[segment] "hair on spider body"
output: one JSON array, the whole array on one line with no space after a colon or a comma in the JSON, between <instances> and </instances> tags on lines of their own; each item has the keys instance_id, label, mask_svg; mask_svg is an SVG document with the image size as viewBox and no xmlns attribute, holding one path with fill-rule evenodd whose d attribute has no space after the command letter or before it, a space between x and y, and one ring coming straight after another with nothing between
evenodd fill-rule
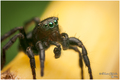
<instances>
[{"instance_id":1,"label":"hair on spider body","mask_svg":"<svg viewBox=\"0 0 120 80\"><path fill-rule=\"evenodd\" d=\"M90 66L90 62L89 59L87 55L87 51L85 47L82 42L78 39L74 37L69 37L67 33L60 33L58 21L58 17L49 17L45 19L41 21L40 22L39 18L33 18L25 23L24 27L17 27L13 29L1 37L1 42L5 40L7 38L13 34L17 31L21 32L11 38L9 42L2 48L2 55L3 53L2 59L2 63L1 67L2 69L5 63L6 57L6 50L15 42L18 37L20 41L21 48L28 56L30 60L30 66L32 71L33 79L36 79L35 64L34 54L39 55L40 61L41 72L41 76L44 76L44 68L45 54L45 50L49 48L51 44L56 46L53 51L56 59L60 57L61 55L61 44L64 51L65 50L70 49L74 50L79 53L79 65L81 69L81 76L82 80L84 78L83 73L83 65L82 58L85 63L85 64L88 68L88 72L91 80L92 78L93 80L92 71ZM25 31L31 22L33 22L33 20L36 24L35 28L31 32L27 33ZM81 53L77 47L83 48L82 49L82 53Z\"/></svg>"}]
</instances>

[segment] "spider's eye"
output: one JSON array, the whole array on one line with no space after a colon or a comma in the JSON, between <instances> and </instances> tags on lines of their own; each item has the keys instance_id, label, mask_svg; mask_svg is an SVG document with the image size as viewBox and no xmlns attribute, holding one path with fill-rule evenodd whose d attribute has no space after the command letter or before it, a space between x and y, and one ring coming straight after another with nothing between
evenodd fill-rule
<instances>
[{"instance_id":1,"label":"spider's eye","mask_svg":"<svg viewBox=\"0 0 120 80\"><path fill-rule=\"evenodd\" d=\"M53 27L53 23L51 22L50 21L49 25L52 29Z\"/></svg>"},{"instance_id":2,"label":"spider's eye","mask_svg":"<svg viewBox=\"0 0 120 80\"><path fill-rule=\"evenodd\" d=\"M58 24L57 20L54 20L54 23L57 24Z\"/></svg>"},{"instance_id":3,"label":"spider's eye","mask_svg":"<svg viewBox=\"0 0 120 80\"><path fill-rule=\"evenodd\" d=\"M45 24L45 27L47 27L47 24Z\"/></svg>"}]
</instances>

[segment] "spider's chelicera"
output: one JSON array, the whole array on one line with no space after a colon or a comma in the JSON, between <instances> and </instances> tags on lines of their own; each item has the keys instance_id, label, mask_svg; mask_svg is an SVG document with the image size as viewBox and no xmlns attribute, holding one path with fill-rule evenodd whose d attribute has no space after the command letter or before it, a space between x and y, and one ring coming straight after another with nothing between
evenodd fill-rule
<instances>
[{"instance_id":1,"label":"spider's chelicera","mask_svg":"<svg viewBox=\"0 0 120 80\"><path fill-rule=\"evenodd\" d=\"M40 61L41 72L41 76L45 75L44 74L44 68L45 54L45 50L49 48L51 44L56 46L53 51L54 51L55 57L56 59L60 57L61 53L61 44L63 49L63 50L72 49L79 53L79 65L81 69L81 77L83 80L83 64L82 59L84 60L85 64L88 68L88 72L91 80L93 78L92 75L92 71L90 66L90 62L88 57L87 55L87 51L85 47L82 42L78 39L74 37L69 37L67 33L60 33L59 28L58 22L58 18L56 17L50 17L46 19L45 19L42 21L39 20L39 18L34 18L29 21L26 22L24 26L25 27L17 27L13 29L1 37L1 42L10 36L17 31L20 31L20 33L12 37L8 43L2 48L2 63L1 67L2 69L5 63L6 57L6 50L15 42L17 38L19 38L21 47L19 48L21 49L27 54L30 59L30 64L32 71L33 79L36 79L35 64L34 54L39 55ZM27 27L33 20L36 24L35 28L31 32L27 33L26 32ZM82 53L81 53L77 47L83 48L82 49Z\"/></svg>"}]
</instances>

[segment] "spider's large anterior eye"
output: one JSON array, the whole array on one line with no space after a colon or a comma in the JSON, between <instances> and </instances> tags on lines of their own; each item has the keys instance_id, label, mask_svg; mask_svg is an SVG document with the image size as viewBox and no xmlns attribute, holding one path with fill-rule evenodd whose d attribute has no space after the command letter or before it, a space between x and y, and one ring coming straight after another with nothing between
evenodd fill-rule
<instances>
[{"instance_id":1,"label":"spider's large anterior eye","mask_svg":"<svg viewBox=\"0 0 120 80\"><path fill-rule=\"evenodd\" d=\"M51 22L50 21L49 25L52 29L53 27L53 23Z\"/></svg>"},{"instance_id":2,"label":"spider's large anterior eye","mask_svg":"<svg viewBox=\"0 0 120 80\"><path fill-rule=\"evenodd\" d=\"M54 23L57 24L58 24L57 20L54 20Z\"/></svg>"}]
</instances>

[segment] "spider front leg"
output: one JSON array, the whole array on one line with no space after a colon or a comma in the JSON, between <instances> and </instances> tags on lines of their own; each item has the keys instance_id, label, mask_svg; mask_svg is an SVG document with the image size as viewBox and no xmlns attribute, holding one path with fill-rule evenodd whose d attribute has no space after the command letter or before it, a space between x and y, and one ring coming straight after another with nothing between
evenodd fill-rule
<instances>
[{"instance_id":1,"label":"spider front leg","mask_svg":"<svg viewBox=\"0 0 120 80\"><path fill-rule=\"evenodd\" d=\"M70 37L70 39L66 33L62 33L61 36L61 40L62 38L61 43L62 45L64 50L71 49L76 50L74 51L81 52L75 47L70 47L74 45L75 46L77 46L81 48L82 48L82 57L81 57L81 55L78 56L81 58L81 59L79 59L79 63L81 68L81 74L82 72L83 73L83 64L80 62L82 62L82 58L83 57L85 63L88 68L88 72L90 76L90 79L93 79L92 72L90 65L90 63L89 59L87 55L87 50L86 49L80 40L74 37ZM83 78L83 74L82 75L82 79Z\"/></svg>"},{"instance_id":2,"label":"spider front leg","mask_svg":"<svg viewBox=\"0 0 120 80\"><path fill-rule=\"evenodd\" d=\"M38 54L40 58L40 63L41 67L40 65L41 69L41 75L43 78L44 72L44 67L45 55L45 51L43 45L41 41L39 41L36 43L36 47L38 51Z\"/></svg>"},{"instance_id":3,"label":"spider front leg","mask_svg":"<svg viewBox=\"0 0 120 80\"><path fill-rule=\"evenodd\" d=\"M36 75L35 68L36 67L35 64L35 60L34 55L30 47L27 47L26 52L28 56L30 59L30 64L32 71L33 79L36 79Z\"/></svg>"},{"instance_id":4,"label":"spider front leg","mask_svg":"<svg viewBox=\"0 0 120 80\"><path fill-rule=\"evenodd\" d=\"M84 60L85 64L88 68L88 72L91 80L92 78L93 80L92 71L90 66L90 62L89 59L87 55L87 51L85 47L82 42L78 39L74 37L70 37L72 38L69 38L69 44L71 45L75 45L80 47L81 49L82 47L82 56Z\"/></svg>"},{"instance_id":5,"label":"spider front leg","mask_svg":"<svg viewBox=\"0 0 120 80\"><path fill-rule=\"evenodd\" d=\"M83 66L82 57L81 53L77 47L69 46L69 49L72 49L79 53L79 65L81 68L81 78L84 79L83 74Z\"/></svg>"},{"instance_id":6,"label":"spider front leg","mask_svg":"<svg viewBox=\"0 0 120 80\"><path fill-rule=\"evenodd\" d=\"M81 77L83 80L83 65L81 53L78 49L77 47L70 46L69 39L68 35L66 33L62 33L61 36L62 42L61 42L63 49L63 50L72 49L79 53L79 65L81 69Z\"/></svg>"}]
</instances>

